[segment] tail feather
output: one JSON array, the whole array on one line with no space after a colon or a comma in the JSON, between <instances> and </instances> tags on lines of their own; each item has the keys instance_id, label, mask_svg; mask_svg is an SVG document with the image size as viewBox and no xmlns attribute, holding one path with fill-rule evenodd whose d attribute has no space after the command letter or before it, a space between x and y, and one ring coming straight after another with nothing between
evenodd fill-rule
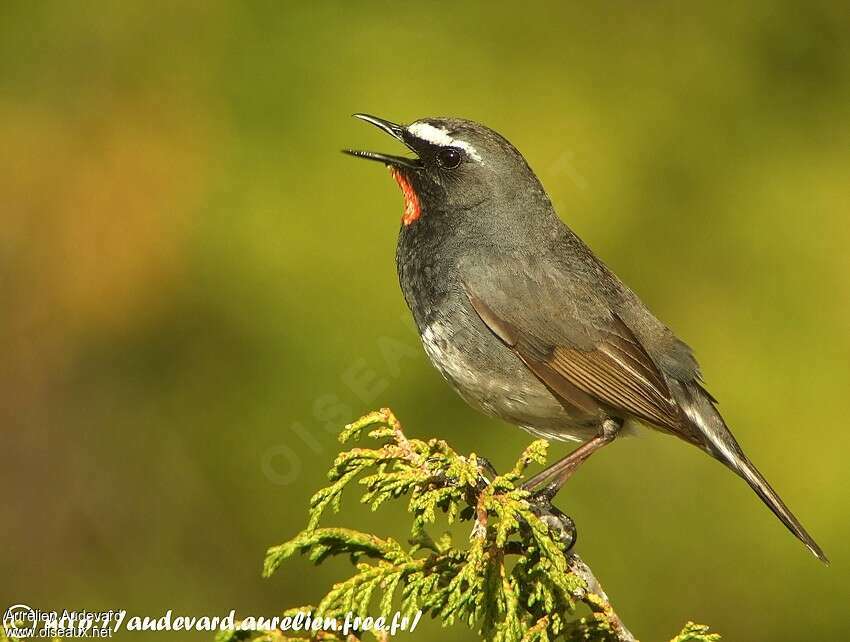
<instances>
[{"instance_id":1,"label":"tail feather","mask_svg":"<svg viewBox=\"0 0 850 642\"><path fill-rule=\"evenodd\" d=\"M761 499L789 530L793 534L819 559L828 565L829 561L822 549L814 540L758 470L745 455L716 409L711 398L697 383L685 384L676 382L671 388L691 424L689 428L698 432L707 451L745 480Z\"/></svg>"},{"instance_id":2,"label":"tail feather","mask_svg":"<svg viewBox=\"0 0 850 642\"><path fill-rule=\"evenodd\" d=\"M731 466L750 486L770 509L797 538L802 541L817 558L828 565L829 561L825 553L810 535L758 470L743 454L740 459Z\"/></svg>"}]
</instances>

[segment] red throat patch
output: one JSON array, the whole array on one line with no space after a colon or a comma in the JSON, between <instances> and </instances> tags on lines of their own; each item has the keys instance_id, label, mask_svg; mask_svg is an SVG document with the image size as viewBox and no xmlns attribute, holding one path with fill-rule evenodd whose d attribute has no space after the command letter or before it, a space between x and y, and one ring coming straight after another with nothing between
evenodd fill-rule
<instances>
[{"instance_id":1,"label":"red throat patch","mask_svg":"<svg viewBox=\"0 0 850 642\"><path fill-rule=\"evenodd\" d=\"M419 199L408 179L400 170L394 167L389 167L391 174L402 190L404 201L404 207L402 219L403 225L408 226L420 218L421 210Z\"/></svg>"}]
</instances>

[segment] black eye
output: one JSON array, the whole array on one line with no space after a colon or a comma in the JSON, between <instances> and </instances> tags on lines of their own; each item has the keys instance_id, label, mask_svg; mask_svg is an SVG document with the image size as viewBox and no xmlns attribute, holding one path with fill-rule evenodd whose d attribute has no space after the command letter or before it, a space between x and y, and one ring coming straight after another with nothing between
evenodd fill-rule
<instances>
[{"instance_id":1,"label":"black eye","mask_svg":"<svg viewBox=\"0 0 850 642\"><path fill-rule=\"evenodd\" d=\"M437 160L441 166L447 169L453 169L459 166L462 160L462 153L459 149L452 147L446 147L437 152Z\"/></svg>"}]
</instances>

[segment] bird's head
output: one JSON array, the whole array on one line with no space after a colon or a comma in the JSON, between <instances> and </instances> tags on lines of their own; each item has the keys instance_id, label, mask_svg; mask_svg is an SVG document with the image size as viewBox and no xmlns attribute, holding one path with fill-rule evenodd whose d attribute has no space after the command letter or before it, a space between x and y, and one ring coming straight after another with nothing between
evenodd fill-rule
<instances>
[{"instance_id":1,"label":"bird's head","mask_svg":"<svg viewBox=\"0 0 850 642\"><path fill-rule=\"evenodd\" d=\"M354 114L357 118L373 124L401 142L417 155L413 158L366 151L348 149L343 151L357 157L381 162L388 166L404 195L404 212L402 220L406 226L414 224L424 214L438 216L449 213L472 212L494 201L504 203L536 195L545 196L538 180L520 153L503 137L486 126L465 119L437 117L420 119L408 125L401 125L366 114Z\"/></svg>"}]
</instances>

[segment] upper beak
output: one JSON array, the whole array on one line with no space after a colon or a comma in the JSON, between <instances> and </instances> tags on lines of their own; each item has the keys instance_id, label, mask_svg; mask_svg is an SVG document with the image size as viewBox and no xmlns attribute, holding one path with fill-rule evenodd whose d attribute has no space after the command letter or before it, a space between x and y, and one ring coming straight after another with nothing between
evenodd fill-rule
<instances>
[{"instance_id":1,"label":"upper beak","mask_svg":"<svg viewBox=\"0 0 850 642\"><path fill-rule=\"evenodd\" d=\"M382 162L389 166L402 167L416 170L422 167L418 158L410 158L374 152L348 149L344 149L342 152L358 157ZM354 117L372 124L381 129L406 145L410 147L404 137L406 131L404 127L390 121L366 114L358 113L353 115Z\"/></svg>"}]
</instances>

